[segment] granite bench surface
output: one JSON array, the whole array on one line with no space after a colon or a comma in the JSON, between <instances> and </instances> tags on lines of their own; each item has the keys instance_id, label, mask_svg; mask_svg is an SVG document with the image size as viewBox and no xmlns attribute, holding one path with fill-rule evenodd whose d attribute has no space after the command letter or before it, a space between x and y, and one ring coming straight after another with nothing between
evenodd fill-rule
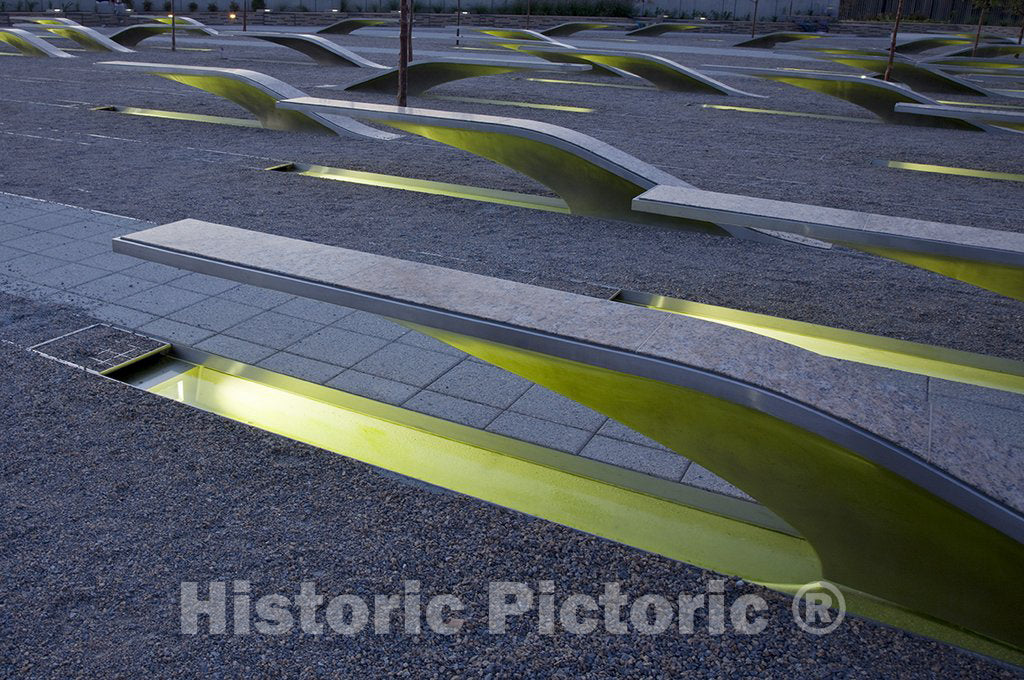
<instances>
[{"instance_id":1,"label":"granite bench surface","mask_svg":"<svg viewBox=\"0 0 1024 680\"><path fill-rule=\"evenodd\" d=\"M195 220L182 220L114 239L115 251L153 260L153 248L167 254L165 262L187 267L189 256L237 267L219 270L215 274L261 285L260 276L275 275L323 286L346 297L344 303L356 306L369 297L387 303L386 315L401 319L407 308L435 310L598 347L691 368L782 395L893 443L910 455L955 477L1018 525L1024 508L1024 395L985 388L831 358L749 332L701 320L507 280Z\"/></svg>"},{"instance_id":2,"label":"granite bench surface","mask_svg":"<svg viewBox=\"0 0 1024 680\"><path fill-rule=\"evenodd\" d=\"M656 186L633 199L633 209L666 215L698 219L739 226L795 232L807 237L865 245L898 247L1024 267L1024 233L996 230L883 215L702 190L679 186Z\"/></svg>"},{"instance_id":3,"label":"granite bench surface","mask_svg":"<svg viewBox=\"0 0 1024 680\"><path fill-rule=\"evenodd\" d=\"M436 124L445 127L515 135L536 140L557 148L563 149L632 181L649 185L655 184L686 185L683 181L611 145L582 133L564 127L533 120L379 104L301 96L278 102L278 108L312 112L330 113L359 119L384 122L388 121Z\"/></svg>"},{"instance_id":4,"label":"granite bench surface","mask_svg":"<svg viewBox=\"0 0 1024 680\"><path fill-rule=\"evenodd\" d=\"M973 108L951 106L902 103L895 106L895 111L903 113L918 113L933 116L946 117L965 120L978 120L991 123L1011 123L1024 124L1024 111L1016 111L993 109L980 110Z\"/></svg>"}]
</instances>

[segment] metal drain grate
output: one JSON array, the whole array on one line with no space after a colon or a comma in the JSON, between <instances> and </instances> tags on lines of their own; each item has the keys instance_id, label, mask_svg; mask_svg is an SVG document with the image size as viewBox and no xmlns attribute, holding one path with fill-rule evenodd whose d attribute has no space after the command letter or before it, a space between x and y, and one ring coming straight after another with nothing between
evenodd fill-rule
<instances>
[{"instance_id":1,"label":"metal drain grate","mask_svg":"<svg viewBox=\"0 0 1024 680\"><path fill-rule=\"evenodd\" d=\"M104 324L94 324L32 346L29 349L45 357L101 375L105 375L137 361L169 349L171 344L129 331Z\"/></svg>"}]
</instances>

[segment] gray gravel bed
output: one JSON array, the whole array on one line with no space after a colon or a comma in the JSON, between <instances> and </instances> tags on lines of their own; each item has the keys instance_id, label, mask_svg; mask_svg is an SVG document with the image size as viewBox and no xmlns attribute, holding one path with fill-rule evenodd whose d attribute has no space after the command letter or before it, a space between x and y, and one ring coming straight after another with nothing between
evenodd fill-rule
<instances>
[{"instance_id":1,"label":"gray gravel bed","mask_svg":"<svg viewBox=\"0 0 1024 680\"><path fill-rule=\"evenodd\" d=\"M0 133L6 154L0 175L4 190L162 222L193 217L525 281L542 278L554 287L592 286L640 290L963 349L1024 359L1024 305L909 266L841 249L826 253L797 247L753 244L661 228L540 212L262 171L275 163L294 161L521 191L545 192L536 182L477 157L416 137L381 143L128 116L87 110L89 105L115 104L235 116L241 110L224 100L155 77L101 70L90 63L106 58L79 52L79 59L63 62L8 58L1 76ZM435 89L434 94L592 107L596 112L585 114L413 98L412 105L539 119L579 130L615 145L705 189L1000 229L1021 230L1022 184L885 169L874 161L897 160L1013 172L1024 172L1024 137L872 124L870 114L843 101L777 83L723 76L728 84L770 97L766 100L532 82L522 75L464 80ZM129 59L255 68L316 95L388 102L388 97L350 95L315 86L352 82L365 74L357 69L321 68L281 47L233 46L223 52L168 52L156 41ZM735 105L859 117L862 123L705 109L702 104ZM747 58L716 55L713 63L783 63L760 51ZM338 40L343 45L389 47L393 39L366 35ZM682 63L697 67L710 62L705 53L665 52ZM572 80L610 82L591 76L572 76ZM422 44L440 50L444 42L429 39Z\"/></svg>"},{"instance_id":2,"label":"gray gravel bed","mask_svg":"<svg viewBox=\"0 0 1024 680\"><path fill-rule=\"evenodd\" d=\"M425 485L105 380L31 354L20 347L87 321L65 310L0 295L0 369L5 377L0 396L4 456L0 456L0 594L0 675L11 677L441 677L934 678L1012 678L1014 671L956 649L851 617L823 638L802 633L791 623L788 599L731 578L725 582L726 602L748 592L768 599L768 628L759 635L709 635L702 610L697 612L694 635L539 634L535 615L512 619L508 635L491 635L486 630L487 580L556 581L556 593L600 593L604 582L618 582L629 595L705 592L712 573ZM254 595L281 593L294 597L302 581L313 580L320 594L398 594L405 579L419 579L423 594L454 593L464 602L466 624L457 635L307 635L182 635L179 631L179 583L197 581L202 596L208 581L249 580Z\"/></svg>"}]
</instances>

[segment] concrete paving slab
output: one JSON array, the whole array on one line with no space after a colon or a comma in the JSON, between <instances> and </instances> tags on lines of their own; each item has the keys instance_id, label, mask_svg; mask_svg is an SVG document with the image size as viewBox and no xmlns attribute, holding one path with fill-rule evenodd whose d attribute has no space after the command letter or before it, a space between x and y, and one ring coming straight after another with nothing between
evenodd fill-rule
<instances>
[{"instance_id":1,"label":"concrete paving slab","mask_svg":"<svg viewBox=\"0 0 1024 680\"><path fill-rule=\"evenodd\" d=\"M532 386L529 381L496 367L480 362L465 360L458 364L448 372L429 385L430 390L504 409L510 406Z\"/></svg>"},{"instance_id":2,"label":"concrete paving slab","mask_svg":"<svg viewBox=\"0 0 1024 680\"><path fill-rule=\"evenodd\" d=\"M577 428L567 426L509 411L505 411L487 426L487 430L525 441L571 453L578 453L593 438L593 433Z\"/></svg>"},{"instance_id":3,"label":"concrete paving slab","mask_svg":"<svg viewBox=\"0 0 1024 680\"><path fill-rule=\"evenodd\" d=\"M397 343L391 343L383 347L378 351L355 364L352 368L365 373L393 380L398 380L420 387L426 387L458 363L459 359L450 355L431 351Z\"/></svg>"},{"instance_id":4,"label":"concrete paving slab","mask_svg":"<svg viewBox=\"0 0 1024 680\"><path fill-rule=\"evenodd\" d=\"M295 377L312 382L322 384L327 382L332 378L338 375L343 371L343 367L285 352L277 352L260 361L259 366L266 369Z\"/></svg>"},{"instance_id":5,"label":"concrete paving slab","mask_svg":"<svg viewBox=\"0 0 1024 680\"><path fill-rule=\"evenodd\" d=\"M326 383L328 386L369 398L396 405L402 404L419 391L417 387L377 376L371 375L354 370L347 370Z\"/></svg>"},{"instance_id":6,"label":"concrete paving slab","mask_svg":"<svg viewBox=\"0 0 1024 680\"><path fill-rule=\"evenodd\" d=\"M287 348L289 352L329 363L350 367L385 346L387 342L381 339L335 328L327 327L319 330Z\"/></svg>"},{"instance_id":7,"label":"concrete paving slab","mask_svg":"<svg viewBox=\"0 0 1024 680\"><path fill-rule=\"evenodd\" d=\"M501 413L501 409L427 390L422 390L403 403L403 407L481 429L486 427Z\"/></svg>"},{"instance_id":8,"label":"concrete paving slab","mask_svg":"<svg viewBox=\"0 0 1024 680\"><path fill-rule=\"evenodd\" d=\"M197 348L211 353L251 364L256 364L275 353L274 349L222 334L218 334L208 338L196 344Z\"/></svg>"},{"instance_id":9,"label":"concrete paving slab","mask_svg":"<svg viewBox=\"0 0 1024 680\"><path fill-rule=\"evenodd\" d=\"M654 476L673 481L679 481L690 464L689 460L673 452L659 450L627 443L607 437L594 436L579 453L584 457L643 472Z\"/></svg>"}]
</instances>

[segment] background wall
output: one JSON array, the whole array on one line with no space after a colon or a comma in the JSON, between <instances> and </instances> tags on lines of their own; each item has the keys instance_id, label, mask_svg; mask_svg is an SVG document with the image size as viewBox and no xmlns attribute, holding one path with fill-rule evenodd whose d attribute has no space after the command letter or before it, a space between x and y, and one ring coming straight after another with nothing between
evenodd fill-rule
<instances>
[{"instance_id":1,"label":"background wall","mask_svg":"<svg viewBox=\"0 0 1024 680\"><path fill-rule=\"evenodd\" d=\"M704 16L710 20L748 19L754 11L754 0L620 0L531 0L531 14L539 16L616 17L628 23L630 17L652 17L665 14L675 18L689 19L695 16ZM365 12L376 13L397 10L399 0L249 0L251 8L262 2L273 11L295 11L328 12L333 8L343 12ZM758 17L768 20L795 15L838 16L840 0L758 0ZM0 12L38 12L59 8L66 12L106 12L110 3L91 0L0 0ZM461 0L461 10L470 12L469 24L475 14L525 14L527 0ZM417 13L424 14L453 12L459 0L413 0ZM232 1L241 6L241 0L173 0L181 13L188 13L189 3L195 1L198 12L206 12L212 2L220 10L228 10ZM166 0L150 0L152 11L162 11ZM145 11L143 7L144 0L133 0L136 13Z\"/></svg>"}]
</instances>

